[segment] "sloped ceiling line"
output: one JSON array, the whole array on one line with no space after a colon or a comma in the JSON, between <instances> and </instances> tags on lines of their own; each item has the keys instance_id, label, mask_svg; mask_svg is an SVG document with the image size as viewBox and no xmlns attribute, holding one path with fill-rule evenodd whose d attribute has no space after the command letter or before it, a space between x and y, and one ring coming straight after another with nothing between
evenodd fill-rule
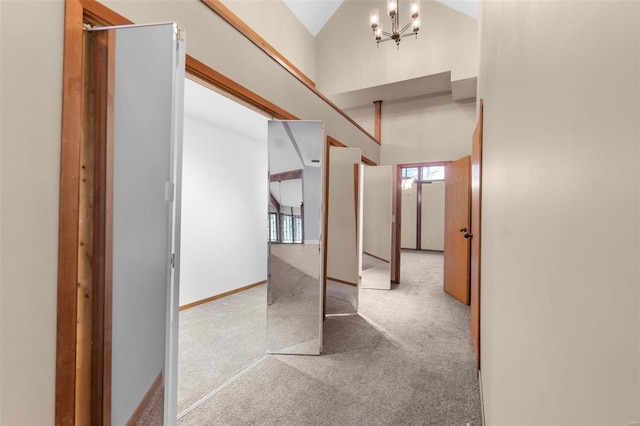
<instances>
[{"instance_id":1,"label":"sloped ceiling line","mask_svg":"<svg viewBox=\"0 0 640 426\"><path fill-rule=\"evenodd\" d=\"M315 37L329 20L344 1L342 0L283 0L284 2L310 33ZM478 6L479 0L435 0L440 3L457 11L478 20ZM381 5L385 3L381 0ZM366 16L363 20L366 20Z\"/></svg>"}]
</instances>

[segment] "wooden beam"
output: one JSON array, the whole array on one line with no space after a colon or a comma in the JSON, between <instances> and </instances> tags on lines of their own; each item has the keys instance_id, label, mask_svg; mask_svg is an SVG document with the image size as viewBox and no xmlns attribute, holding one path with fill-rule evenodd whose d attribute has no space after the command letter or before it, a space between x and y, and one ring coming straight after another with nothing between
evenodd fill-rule
<instances>
[{"instance_id":1,"label":"wooden beam","mask_svg":"<svg viewBox=\"0 0 640 426\"><path fill-rule=\"evenodd\" d=\"M302 169L297 169L299 170L295 170L283 172L271 175L270 176L270 182L276 182L290 180L298 179L302 179Z\"/></svg>"},{"instance_id":2,"label":"wooden beam","mask_svg":"<svg viewBox=\"0 0 640 426\"><path fill-rule=\"evenodd\" d=\"M382 100L377 100L379 101L374 101L375 109L375 121L374 119L375 127L374 136L378 143L381 144L381 125L382 115L381 117L382 111Z\"/></svg>"}]
</instances>

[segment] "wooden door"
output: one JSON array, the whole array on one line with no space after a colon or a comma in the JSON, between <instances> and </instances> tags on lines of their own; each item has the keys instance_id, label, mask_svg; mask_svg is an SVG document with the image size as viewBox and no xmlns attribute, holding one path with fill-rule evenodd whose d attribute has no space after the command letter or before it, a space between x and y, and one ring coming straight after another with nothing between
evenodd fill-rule
<instances>
[{"instance_id":1,"label":"wooden door","mask_svg":"<svg viewBox=\"0 0 640 426\"><path fill-rule=\"evenodd\" d=\"M470 157L467 156L447 164L445 172L445 211L444 274L444 291L466 305L470 303L469 279L470 259Z\"/></svg>"},{"instance_id":2,"label":"wooden door","mask_svg":"<svg viewBox=\"0 0 640 426\"><path fill-rule=\"evenodd\" d=\"M472 200L471 209L471 231L472 235L471 248L471 261L470 282L471 304L470 312L471 320L471 337L476 356L477 368L480 369L480 272L481 246L480 242L481 230L481 189L482 141L483 119L483 101L480 100L479 118L472 139L471 170L471 196Z\"/></svg>"}]
</instances>

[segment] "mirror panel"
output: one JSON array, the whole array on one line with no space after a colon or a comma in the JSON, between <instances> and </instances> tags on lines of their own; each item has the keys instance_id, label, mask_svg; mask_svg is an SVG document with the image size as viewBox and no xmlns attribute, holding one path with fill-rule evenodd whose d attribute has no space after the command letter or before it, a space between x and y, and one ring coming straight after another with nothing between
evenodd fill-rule
<instances>
[{"instance_id":1,"label":"mirror panel","mask_svg":"<svg viewBox=\"0 0 640 426\"><path fill-rule=\"evenodd\" d=\"M111 321L111 368L110 387L112 424L128 424L145 410L144 424L162 424L166 419L175 419L175 355L177 323L177 272L174 283L171 262L175 241L179 239L179 226L173 227L174 215L179 217L179 206L173 201L179 198L178 161L180 156L182 127L182 91L184 76L184 43L178 40L176 24L159 25L97 30L94 40L108 48L107 74L109 95L113 95L113 105L107 105L107 131L112 136L112 146L107 141L107 224L112 214L112 267L105 266L112 276ZM107 294L106 310L110 306ZM109 327L108 316L104 327Z\"/></svg>"},{"instance_id":2,"label":"mirror panel","mask_svg":"<svg viewBox=\"0 0 640 426\"><path fill-rule=\"evenodd\" d=\"M331 146L329 150L328 173L329 178L328 191L327 250L326 306L325 311L326 316L336 315L356 314L358 308L359 254L358 227L359 203L359 176L361 156L361 149Z\"/></svg>"},{"instance_id":3,"label":"mirror panel","mask_svg":"<svg viewBox=\"0 0 640 426\"><path fill-rule=\"evenodd\" d=\"M393 179L391 166L364 166L363 177L363 224L362 275L361 288L376 289L391 289L391 270L390 266L392 249L391 233L392 229L392 205Z\"/></svg>"},{"instance_id":4,"label":"mirror panel","mask_svg":"<svg viewBox=\"0 0 640 426\"><path fill-rule=\"evenodd\" d=\"M318 355L322 349L322 307L323 255L321 230L323 225L322 214L323 180L324 172L323 127L320 121L270 121L268 127L269 187L269 237L267 298L267 349L268 353Z\"/></svg>"}]
</instances>

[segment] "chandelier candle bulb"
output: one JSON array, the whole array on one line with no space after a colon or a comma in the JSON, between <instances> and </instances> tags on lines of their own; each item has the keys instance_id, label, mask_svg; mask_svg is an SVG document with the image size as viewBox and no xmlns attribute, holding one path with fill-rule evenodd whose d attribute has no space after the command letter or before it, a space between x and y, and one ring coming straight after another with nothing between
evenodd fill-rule
<instances>
[{"instance_id":1,"label":"chandelier candle bulb","mask_svg":"<svg viewBox=\"0 0 640 426\"><path fill-rule=\"evenodd\" d=\"M379 13L378 9L372 9L370 13L370 24L372 29L375 31L379 24Z\"/></svg>"},{"instance_id":2,"label":"chandelier candle bulb","mask_svg":"<svg viewBox=\"0 0 640 426\"><path fill-rule=\"evenodd\" d=\"M389 0L388 3L388 13L391 18L392 18L396 15L397 9L397 0Z\"/></svg>"},{"instance_id":3,"label":"chandelier candle bulb","mask_svg":"<svg viewBox=\"0 0 640 426\"><path fill-rule=\"evenodd\" d=\"M375 39L378 41L382 39L382 36L383 28L381 23L375 30Z\"/></svg>"},{"instance_id":4,"label":"chandelier candle bulb","mask_svg":"<svg viewBox=\"0 0 640 426\"><path fill-rule=\"evenodd\" d=\"M420 0L411 0L410 7L411 18L415 20L419 17L420 7ZM419 22L418 25L419 27Z\"/></svg>"}]
</instances>

